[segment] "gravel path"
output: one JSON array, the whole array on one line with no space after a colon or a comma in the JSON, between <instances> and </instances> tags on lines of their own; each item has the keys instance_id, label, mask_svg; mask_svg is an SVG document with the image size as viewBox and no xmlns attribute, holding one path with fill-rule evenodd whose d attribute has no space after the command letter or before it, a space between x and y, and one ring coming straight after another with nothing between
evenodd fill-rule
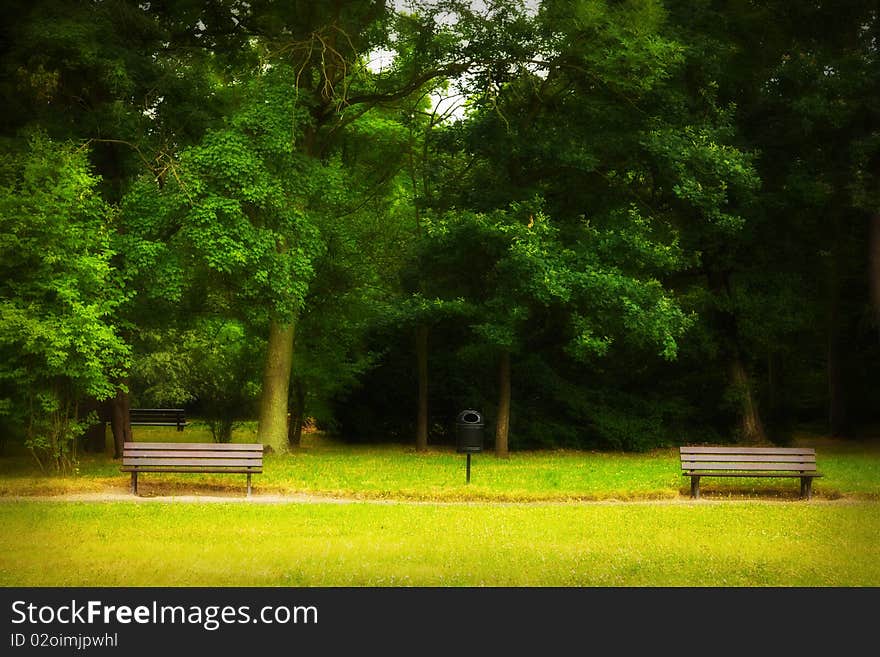
<instances>
[{"instance_id":1,"label":"gravel path","mask_svg":"<svg viewBox=\"0 0 880 657\"><path fill-rule=\"evenodd\" d=\"M137 504L164 503L231 504L362 504L436 506L479 506L490 505L505 506L650 505L658 506L756 502L772 504L803 503L814 505L867 503L871 501L848 498L827 499L815 498L808 502L803 502L797 498L732 498L724 497L693 500L685 496L661 499L623 500L615 499L593 500L498 501L482 500L460 501L443 501L338 497L297 493L293 494L255 494L251 497L228 495L142 495L134 496L129 493L98 492L92 493L71 493L56 495L0 496L0 503L7 503L33 501L46 502L121 502Z\"/></svg>"}]
</instances>

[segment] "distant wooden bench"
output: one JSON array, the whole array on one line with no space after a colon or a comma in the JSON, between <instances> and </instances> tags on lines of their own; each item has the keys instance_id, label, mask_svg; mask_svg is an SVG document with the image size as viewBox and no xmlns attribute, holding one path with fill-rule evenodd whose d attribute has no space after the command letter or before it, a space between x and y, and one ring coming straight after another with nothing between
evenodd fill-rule
<instances>
[{"instance_id":1,"label":"distant wooden bench","mask_svg":"<svg viewBox=\"0 0 880 657\"><path fill-rule=\"evenodd\" d=\"M691 498L700 498L700 478L705 477L782 477L799 478L801 482L801 499L811 499L813 478L823 476L817 472L815 449L809 448L751 447L698 447L682 446L680 450L682 476L691 476Z\"/></svg>"},{"instance_id":2,"label":"distant wooden bench","mask_svg":"<svg viewBox=\"0 0 880 657\"><path fill-rule=\"evenodd\" d=\"M178 431L183 431L187 423L184 409L160 409L138 408L136 409L130 409L129 415L131 425L164 426L175 426Z\"/></svg>"},{"instance_id":3,"label":"distant wooden bench","mask_svg":"<svg viewBox=\"0 0 880 657\"><path fill-rule=\"evenodd\" d=\"M180 473L241 473L247 475L247 496L251 496L251 474L262 474L263 458L263 444L173 443L145 443L125 442L121 471L131 473L131 493L137 495L138 474L143 472Z\"/></svg>"}]
</instances>

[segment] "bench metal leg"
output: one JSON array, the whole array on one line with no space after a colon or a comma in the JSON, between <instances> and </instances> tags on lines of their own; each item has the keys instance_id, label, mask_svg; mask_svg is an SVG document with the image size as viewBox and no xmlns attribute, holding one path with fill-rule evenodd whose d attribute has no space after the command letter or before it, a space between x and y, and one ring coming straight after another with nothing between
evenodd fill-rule
<instances>
[{"instance_id":1,"label":"bench metal leg","mask_svg":"<svg viewBox=\"0 0 880 657\"><path fill-rule=\"evenodd\" d=\"M247 473L247 497L251 497L252 486L251 485L251 473Z\"/></svg>"},{"instance_id":2,"label":"bench metal leg","mask_svg":"<svg viewBox=\"0 0 880 657\"><path fill-rule=\"evenodd\" d=\"M694 499L700 499L700 476L691 475L691 497Z\"/></svg>"},{"instance_id":3,"label":"bench metal leg","mask_svg":"<svg viewBox=\"0 0 880 657\"><path fill-rule=\"evenodd\" d=\"M137 472L131 472L131 492L134 496L138 494L138 481Z\"/></svg>"},{"instance_id":4,"label":"bench metal leg","mask_svg":"<svg viewBox=\"0 0 880 657\"><path fill-rule=\"evenodd\" d=\"M812 477L801 477L801 499L811 500L812 492Z\"/></svg>"}]
</instances>

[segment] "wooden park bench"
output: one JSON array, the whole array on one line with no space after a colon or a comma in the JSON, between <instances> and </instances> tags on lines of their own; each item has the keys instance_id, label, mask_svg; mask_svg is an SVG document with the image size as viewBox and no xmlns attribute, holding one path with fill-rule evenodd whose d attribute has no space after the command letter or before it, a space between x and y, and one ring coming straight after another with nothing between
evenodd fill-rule
<instances>
[{"instance_id":1,"label":"wooden park bench","mask_svg":"<svg viewBox=\"0 0 880 657\"><path fill-rule=\"evenodd\" d=\"M815 449L809 448L755 447L724 447L682 446L680 450L682 476L691 476L691 498L700 498L700 481L702 477L782 477L799 478L801 482L801 499L811 499L813 478L823 476L817 472Z\"/></svg>"},{"instance_id":2,"label":"wooden park bench","mask_svg":"<svg viewBox=\"0 0 880 657\"><path fill-rule=\"evenodd\" d=\"M130 409L129 413L131 425L166 426L175 426L178 431L183 431L187 423L184 409L160 409L138 408L136 409Z\"/></svg>"},{"instance_id":3,"label":"wooden park bench","mask_svg":"<svg viewBox=\"0 0 880 657\"><path fill-rule=\"evenodd\" d=\"M138 474L143 472L180 473L239 473L247 475L247 496L251 496L251 474L262 474L263 458L263 444L244 444L125 442L121 471L131 473L131 493L137 495Z\"/></svg>"}]
</instances>

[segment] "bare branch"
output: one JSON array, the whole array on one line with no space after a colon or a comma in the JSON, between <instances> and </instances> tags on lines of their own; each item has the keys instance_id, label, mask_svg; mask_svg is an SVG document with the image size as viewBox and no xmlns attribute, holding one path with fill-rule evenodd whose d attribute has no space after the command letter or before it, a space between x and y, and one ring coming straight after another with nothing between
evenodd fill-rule
<instances>
[{"instance_id":1,"label":"bare branch","mask_svg":"<svg viewBox=\"0 0 880 657\"><path fill-rule=\"evenodd\" d=\"M451 77L459 75L468 70L472 64L467 62L449 64L443 67L426 71L395 91L383 93L364 94L347 98L347 105L353 105L365 103L376 104L391 102L405 98L432 80L443 77Z\"/></svg>"}]
</instances>

